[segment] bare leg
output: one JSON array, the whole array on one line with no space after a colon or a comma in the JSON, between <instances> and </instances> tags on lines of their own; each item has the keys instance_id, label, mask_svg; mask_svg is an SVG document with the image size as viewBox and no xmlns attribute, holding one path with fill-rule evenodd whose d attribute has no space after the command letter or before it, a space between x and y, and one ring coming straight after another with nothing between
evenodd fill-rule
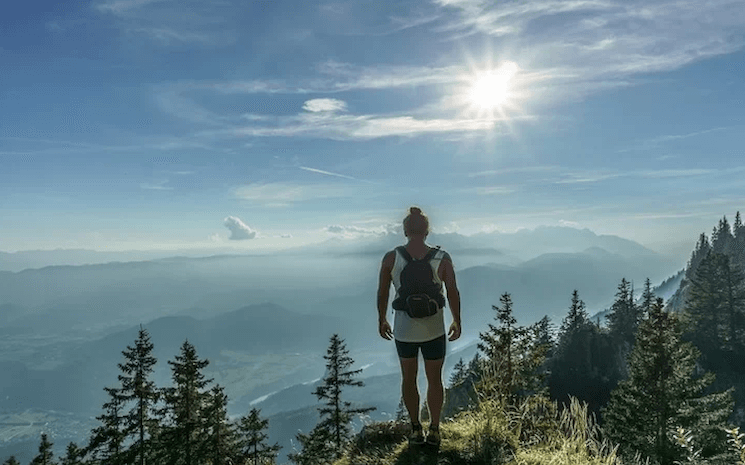
<instances>
[{"instance_id":1,"label":"bare leg","mask_svg":"<svg viewBox=\"0 0 745 465\"><path fill-rule=\"evenodd\" d=\"M426 374L428 383L427 394L427 402L430 415L430 425L434 427L439 427L440 417L444 399L444 389L442 379L442 373L444 358L434 360L424 360Z\"/></svg>"},{"instance_id":2,"label":"bare leg","mask_svg":"<svg viewBox=\"0 0 745 465\"><path fill-rule=\"evenodd\" d=\"M400 358L400 362L402 371L402 394L404 404L409 414L409 417L414 424L419 423L419 406L420 400L417 383L418 358Z\"/></svg>"}]
</instances>

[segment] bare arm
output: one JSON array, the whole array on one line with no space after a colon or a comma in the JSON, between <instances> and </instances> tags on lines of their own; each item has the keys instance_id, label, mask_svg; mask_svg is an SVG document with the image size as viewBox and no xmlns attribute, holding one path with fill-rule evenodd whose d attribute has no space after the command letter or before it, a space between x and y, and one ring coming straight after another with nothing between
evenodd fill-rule
<instances>
[{"instance_id":1,"label":"bare arm","mask_svg":"<svg viewBox=\"0 0 745 465\"><path fill-rule=\"evenodd\" d=\"M386 316L388 308L389 294L392 278L392 271L395 260L395 252L389 252L384 256L379 277L379 284L377 294L377 303L379 326L379 332L382 338L390 340L392 336L392 331Z\"/></svg>"},{"instance_id":2,"label":"bare arm","mask_svg":"<svg viewBox=\"0 0 745 465\"><path fill-rule=\"evenodd\" d=\"M455 273L452 261L448 254L443 259L440 266L441 278L445 285L449 307L451 311L453 322L449 332L451 341L459 338L461 333L460 295L457 287Z\"/></svg>"}]
</instances>

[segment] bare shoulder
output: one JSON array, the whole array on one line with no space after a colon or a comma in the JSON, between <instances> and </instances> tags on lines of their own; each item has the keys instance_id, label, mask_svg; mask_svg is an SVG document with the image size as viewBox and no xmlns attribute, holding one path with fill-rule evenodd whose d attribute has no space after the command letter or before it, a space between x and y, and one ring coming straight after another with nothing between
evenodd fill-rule
<instances>
[{"instance_id":1,"label":"bare shoulder","mask_svg":"<svg viewBox=\"0 0 745 465\"><path fill-rule=\"evenodd\" d=\"M438 268L438 274L442 281L448 281L454 278L454 271L452 259L449 253L443 251L444 255L442 257L440 264Z\"/></svg>"},{"instance_id":2,"label":"bare shoulder","mask_svg":"<svg viewBox=\"0 0 745 465\"><path fill-rule=\"evenodd\" d=\"M382 266L385 270L385 268L392 269L394 265L395 261L395 250L391 250L384 255L382 262Z\"/></svg>"}]
</instances>

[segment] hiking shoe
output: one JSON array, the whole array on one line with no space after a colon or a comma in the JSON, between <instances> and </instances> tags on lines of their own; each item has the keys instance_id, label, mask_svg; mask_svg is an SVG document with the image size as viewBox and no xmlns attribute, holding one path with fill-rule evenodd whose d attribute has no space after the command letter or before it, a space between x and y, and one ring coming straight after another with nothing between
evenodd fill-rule
<instances>
[{"instance_id":1,"label":"hiking shoe","mask_svg":"<svg viewBox=\"0 0 745 465\"><path fill-rule=\"evenodd\" d=\"M409 436L409 445L421 445L425 442L422 425L418 424L416 425L412 425L412 430Z\"/></svg>"},{"instance_id":2,"label":"hiking shoe","mask_svg":"<svg viewBox=\"0 0 745 465\"><path fill-rule=\"evenodd\" d=\"M435 446L439 446L441 441L440 432L439 433L439 428L435 428L435 429L430 428L428 434L426 438L426 443L429 445Z\"/></svg>"}]
</instances>

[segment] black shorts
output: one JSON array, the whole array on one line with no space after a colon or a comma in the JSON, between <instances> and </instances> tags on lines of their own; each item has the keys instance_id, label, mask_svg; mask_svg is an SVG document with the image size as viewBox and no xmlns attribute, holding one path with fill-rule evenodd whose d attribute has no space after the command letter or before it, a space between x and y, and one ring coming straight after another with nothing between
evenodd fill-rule
<instances>
[{"instance_id":1,"label":"black shorts","mask_svg":"<svg viewBox=\"0 0 745 465\"><path fill-rule=\"evenodd\" d=\"M399 358L417 358L420 347L424 360L436 360L444 358L446 353L446 339L445 334L435 339L425 342L418 343L410 342L395 341Z\"/></svg>"}]
</instances>

